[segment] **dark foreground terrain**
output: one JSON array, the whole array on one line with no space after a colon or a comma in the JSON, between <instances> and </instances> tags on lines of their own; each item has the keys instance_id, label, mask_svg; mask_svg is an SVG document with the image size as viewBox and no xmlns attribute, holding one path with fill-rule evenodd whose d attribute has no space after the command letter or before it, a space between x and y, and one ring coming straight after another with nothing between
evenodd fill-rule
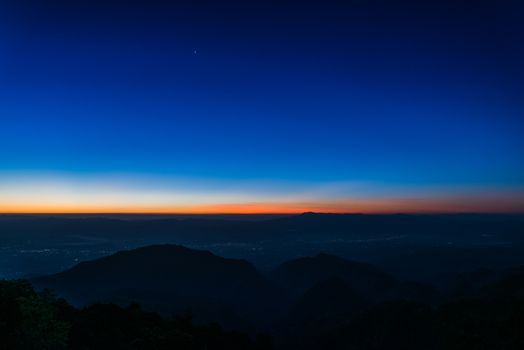
<instances>
[{"instance_id":1,"label":"dark foreground terrain","mask_svg":"<svg viewBox=\"0 0 524 350\"><path fill-rule=\"evenodd\" d=\"M75 302L75 308L63 299L57 299L45 289L37 294L27 281L4 281L0 285L2 337L11 348L132 349L271 349L316 349L323 347L338 349L520 349L524 346L524 267L489 273L484 270L463 278L452 292L442 293L430 285L411 281L401 281L369 264L350 261L326 254L287 261L268 274L262 274L246 261L222 258L208 252L194 250L179 246L165 245L148 247L118 253L108 257L80 264L61 273L35 279L31 282L40 291L44 286Z\"/></svg>"},{"instance_id":2,"label":"dark foreground terrain","mask_svg":"<svg viewBox=\"0 0 524 350\"><path fill-rule=\"evenodd\" d=\"M16 239L21 233L43 244L43 237L54 237L56 242L77 234L117 241L117 237L144 236L147 231L161 243L107 254L102 257L76 263L60 272L0 282L0 338L5 349L397 349L524 349L524 276L523 221L521 216L390 216L332 215L304 214L300 216L250 220L196 219L126 220L110 218L5 218L0 224L4 235ZM192 234L215 249L203 250L165 242L189 240ZM275 257L273 266L259 263L261 255ZM227 254L217 254L222 248Z\"/></svg>"},{"instance_id":3,"label":"dark foreground terrain","mask_svg":"<svg viewBox=\"0 0 524 350\"><path fill-rule=\"evenodd\" d=\"M160 349L271 349L271 339L267 336L260 335L254 338L240 332L223 330L218 324L194 325L190 313L171 318L163 318L155 313L142 311L138 304L131 304L125 308L112 304L94 304L81 309L74 308L63 299L58 299L47 292L36 293L27 281L0 281L0 335L2 349Z\"/></svg>"}]
</instances>

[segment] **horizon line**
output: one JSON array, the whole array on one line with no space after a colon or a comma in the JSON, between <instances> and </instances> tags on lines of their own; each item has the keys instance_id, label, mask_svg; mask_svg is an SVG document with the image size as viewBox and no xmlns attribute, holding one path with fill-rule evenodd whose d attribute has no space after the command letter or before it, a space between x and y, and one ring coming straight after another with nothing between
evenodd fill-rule
<instances>
[{"instance_id":1,"label":"horizon line","mask_svg":"<svg viewBox=\"0 0 524 350\"><path fill-rule=\"evenodd\" d=\"M225 216L229 215L244 216L258 215L263 216L281 215L282 216L294 216L307 214L344 215L524 215L524 211L416 211L384 212L380 211L372 212L350 212L312 211L290 212L208 212L204 213L178 212L127 212L122 212L0 212L1 216L10 215L87 215L91 216L102 215L125 215L132 216L137 215L148 216Z\"/></svg>"}]
</instances>

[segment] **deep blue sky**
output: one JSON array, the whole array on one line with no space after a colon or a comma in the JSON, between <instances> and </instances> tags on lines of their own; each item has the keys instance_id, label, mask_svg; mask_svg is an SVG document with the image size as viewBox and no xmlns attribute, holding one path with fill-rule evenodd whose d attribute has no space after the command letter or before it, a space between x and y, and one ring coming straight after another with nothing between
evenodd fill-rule
<instances>
[{"instance_id":1,"label":"deep blue sky","mask_svg":"<svg viewBox=\"0 0 524 350\"><path fill-rule=\"evenodd\" d=\"M323 183L346 181L412 186L470 186L490 192L500 188L520 190L524 187L524 7L520 1L266 1L211 2L191 1L23 1L3 2L0 20L0 174L59 172L71 175L138 174L226 180L280 180L292 182Z\"/></svg>"}]
</instances>

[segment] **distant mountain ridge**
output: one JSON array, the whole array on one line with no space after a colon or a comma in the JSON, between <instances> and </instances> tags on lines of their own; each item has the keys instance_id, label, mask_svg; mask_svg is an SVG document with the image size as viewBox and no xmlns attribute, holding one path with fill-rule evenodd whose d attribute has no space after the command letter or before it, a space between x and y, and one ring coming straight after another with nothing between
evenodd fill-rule
<instances>
[{"instance_id":1,"label":"distant mountain ridge","mask_svg":"<svg viewBox=\"0 0 524 350\"><path fill-rule=\"evenodd\" d=\"M203 247L216 253L247 259L258 267L269 270L281 262L298 255L310 254L308 248L315 245L318 250L361 261L365 261L380 266L387 272L404 279L422 280L433 283L446 274L471 271L476 268L502 269L524 263L520 251L524 246L524 215L385 215L305 213L279 217L264 217L259 220L243 220L241 216L231 220L218 216L172 218L160 216L132 219L110 216L89 216L81 218L68 216L0 216L0 241L12 249L0 253L0 257L8 255L16 255L16 246L22 245L37 249L53 249L57 252L50 260L43 255L33 254L29 263L21 260L11 268L0 268L0 276L20 277L50 274L71 266L75 258L82 261L97 258L111 252L129 248L162 243L182 244L191 247Z\"/></svg>"}]
</instances>

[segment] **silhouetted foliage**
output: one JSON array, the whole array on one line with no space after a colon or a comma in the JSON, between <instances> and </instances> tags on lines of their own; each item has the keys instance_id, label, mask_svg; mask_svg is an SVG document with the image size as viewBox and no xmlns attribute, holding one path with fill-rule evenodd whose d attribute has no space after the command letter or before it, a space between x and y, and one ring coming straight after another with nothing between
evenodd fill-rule
<instances>
[{"instance_id":1,"label":"silhouetted foliage","mask_svg":"<svg viewBox=\"0 0 524 350\"><path fill-rule=\"evenodd\" d=\"M222 329L218 324L200 325L194 324L190 314L185 314L175 318L166 319L155 313L143 311L137 304L132 304L125 308L112 304L95 304L79 310L71 306L64 300L55 298L47 289L40 293L36 293L27 281L0 281L0 328L1 348L6 350L15 349L83 349L219 349L260 350L272 348L271 341L267 336L259 335L254 340L246 334Z\"/></svg>"},{"instance_id":2,"label":"silhouetted foliage","mask_svg":"<svg viewBox=\"0 0 524 350\"><path fill-rule=\"evenodd\" d=\"M66 347L71 324L57 317L57 311L58 305L55 298L46 290L38 294L34 291L29 283L25 281L0 281L0 337L3 343L6 348L21 349L62 349Z\"/></svg>"}]
</instances>

